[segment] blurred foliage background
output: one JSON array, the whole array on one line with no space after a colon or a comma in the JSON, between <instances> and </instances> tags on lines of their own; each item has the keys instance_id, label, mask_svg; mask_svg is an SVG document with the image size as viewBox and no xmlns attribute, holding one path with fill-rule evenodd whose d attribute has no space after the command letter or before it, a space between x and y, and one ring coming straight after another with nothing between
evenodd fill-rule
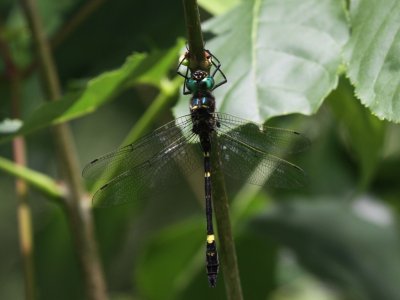
<instances>
[{"instance_id":1,"label":"blurred foliage background","mask_svg":"<svg viewBox=\"0 0 400 300\"><path fill-rule=\"evenodd\" d=\"M218 110L257 122L299 130L313 142L310 150L289 159L308 172L309 186L295 191L268 189L228 182L231 204L231 212L244 295L244 299L270 299L277 300L400 299L400 250L398 225L400 192L399 176L400 164L400 106L399 71L400 67L399 2L395 0L326 0L286 1L279 0L199 1L207 46L221 61L229 83L216 91ZM70 121L82 166L96 157L118 147L150 108L158 110L140 132L148 132L173 118L188 113L188 97L180 96L183 81L175 78L174 69L183 50L186 32L181 1L38 0L38 4L46 32L50 39L65 96L56 104L46 104L35 60L31 36L19 4L16 0L0 0L0 37L1 41L0 78L0 156L12 160L13 152L9 132L14 132L9 64L10 60L22 76L19 89L22 126L17 133L25 135L29 168L49 176L57 183L61 179L56 150L49 131L50 124ZM130 205L94 211L97 239L111 299L225 299L222 272L216 289L208 289L204 264L204 242L205 224L202 202L202 177L197 177L198 189L191 188L184 177L175 192L146 201L145 206ZM33 218L34 262L37 299L85 299L82 277L73 248L71 233L62 205L57 201L49 201L41 185L32 183L33 174L28 181L33 185L28 196ZM20 256L16 213L15 168L8 170L1 163L0 182L0 299L24 299L23 266ZM165 102L155 108L155 102L160 99Z\"/></svg>"}]
</instances>

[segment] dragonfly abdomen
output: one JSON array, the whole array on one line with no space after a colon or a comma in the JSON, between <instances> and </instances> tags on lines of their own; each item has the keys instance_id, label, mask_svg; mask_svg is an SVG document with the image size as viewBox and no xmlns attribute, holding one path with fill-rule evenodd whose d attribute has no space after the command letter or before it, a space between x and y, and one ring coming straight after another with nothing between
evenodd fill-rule
<instances>
[{"instance_id":1,"label":"dragonfly abdomen","mask_svg":"<svg viewBox=\"0 0 400 300\"><path fill-rule=\"evenodd\" d=\"M206 265L208 280L211 287L215 287L218 273L219 265L218 255L216 245L214 232L212 218L212 210L211 173L210 152L205 150L204 154L205 190L206 219L207 221L206 261Z\"/></svg>"}]
</instances>

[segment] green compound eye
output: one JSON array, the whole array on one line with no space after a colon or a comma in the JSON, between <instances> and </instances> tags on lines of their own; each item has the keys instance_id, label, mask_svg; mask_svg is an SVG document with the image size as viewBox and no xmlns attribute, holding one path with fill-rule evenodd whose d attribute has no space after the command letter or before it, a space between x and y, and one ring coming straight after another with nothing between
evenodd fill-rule
<instances>
[{"instance_id":1,"label":"green compound eye","mask_svg":"<svg viewBox=\"0 0 400 300\"><path fill-rule=\"evenodd\" d=\"M214 86L214 79L211 77L207 77L205 78L201 81L202 83L202 87L206 89L207 90L211 90Z\"/></svg>"},{"instance_id":2,"label":"green compound eye","mask_svg":"<svg viewBox=\"0 0 400 300\"><path fill-rule=\"evenodd\" d=\"M196 80L192 79L188 79L186 83L186 85L189 91L193 93L196 92L198 87L197 84Z\"/></svg>"}]
</instances>

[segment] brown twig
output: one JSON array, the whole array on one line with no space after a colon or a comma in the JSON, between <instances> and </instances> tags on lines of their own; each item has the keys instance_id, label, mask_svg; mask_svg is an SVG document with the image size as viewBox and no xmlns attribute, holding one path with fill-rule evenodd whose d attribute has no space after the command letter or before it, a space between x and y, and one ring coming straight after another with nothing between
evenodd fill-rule
<instances>
[{"instance_id":1,"label":"brown twig","mask_svg":"<svg viewBox=\"0 0 400 300\"><path fill-rule=\"evenodd\" d=\"M25 299L30 300L35 299L35 279L34 274L33 251L33 234L31 215L31 210L28 202L27 201L28 188L25 180L17 178L15 182L16 186L16 193L18 198L17 215L19 227L19 234L21 253L23 261L25 289ZM13 141L13 152L14 160L18 165L25 166L26 164L26 152L25 139L22 137L16 137ZM19 94L20 90L19 85L19 79L15 79L11 84L13 92L14 104L18 96L14 92ZM13 113L13 117L17 118L20 113Z\"/></svg>"},{"instance_id":2,"label":"brown twig","mask_svg":"<svg viewBox=\"0 0 400 300\"><path fill-rule=\"evenodd\" d=\"M19 238L21 253L23 264L23 268L25 288L25 299L30 300L35 299L35 281L34 274L33 251L32 225L31 216L31 210L27 201L28 188L25 180L21 179L16 179L15 182L16 194L18 199L17 208L17 217L19 229ZM10 50L6 42L0 37L0 56L2 57L5 64L5 79L10 82L10 88L12 111L12 118L20 118L20 108L21 93L20 78L17 66L15 64L12 58ZM22 166L26 166L26 152L25 141L23 137L18 137L13 140L13 155L15 163Z\"/></svg>"},{"instance_id":3,"label":"brown twig","mask_svg":"<svg viewBox=\"0 0 400 300\"><path fill-rule=\"evenodd\" d=\"M75 244L75 250L79 260L82 269L86 292L88 299L95 300L103 300L108 299L106 291L106 287L95 240L92 217L90 209L90 202L85 196L80 176L80 172L73 137L67 124L54 126L53 135L57 148L62 170L66 183L67 188L69 192L65 200L65 205ZM38 62L42 73L42 79L45 93L50 101L57 101L61 96L61 91L58 77L48 41L45 36L41 19L38 12L35 0L20 0L30 27L38 58Z\"/></svg>"}]
</instances>

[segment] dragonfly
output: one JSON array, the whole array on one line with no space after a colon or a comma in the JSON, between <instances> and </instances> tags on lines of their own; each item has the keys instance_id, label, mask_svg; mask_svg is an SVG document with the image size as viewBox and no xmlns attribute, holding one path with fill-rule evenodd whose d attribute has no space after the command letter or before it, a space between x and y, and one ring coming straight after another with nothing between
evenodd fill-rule
<instances>
[{"instance_id":1,"label":"dragonfly","mask_svg":"<svg viewBox=\"0 0 400 300\"><path fill-rule=\"evenodd\" d=\"M200 69L192 71L186 66L186 72L180 71L181 67L186 65L190 55L188 50L178 64L177 73L184 78L183 93L190 96L189 114L169 122L134 142L93 160L84 167L83 174L84 178L100 180L103 184L94 195L92 200L95 207L108 207L136 201L148 192L169 187L169 178L175 177L178 171L189 177L199 166L198 161L203 159L205 208L206 216L206 268L209 285L215 288L219 269L219 261L213 225L212 194L212 177L211 155L218 152L223 173L239 180L244 178L247 183L258 185L266 185L285 188L299 188L306 184L306 178L304 170L280 157L305 150L309 145L309 140L298 132L284 129L265 126L224 113L215 111L216 101L212 91L226 83L227 79L221 68L221 63L209 50L205 50L205 55L213 70L209 73ZM223 79L216 83L215 78L218 73Z\"/></svg>"}]
</instances>

